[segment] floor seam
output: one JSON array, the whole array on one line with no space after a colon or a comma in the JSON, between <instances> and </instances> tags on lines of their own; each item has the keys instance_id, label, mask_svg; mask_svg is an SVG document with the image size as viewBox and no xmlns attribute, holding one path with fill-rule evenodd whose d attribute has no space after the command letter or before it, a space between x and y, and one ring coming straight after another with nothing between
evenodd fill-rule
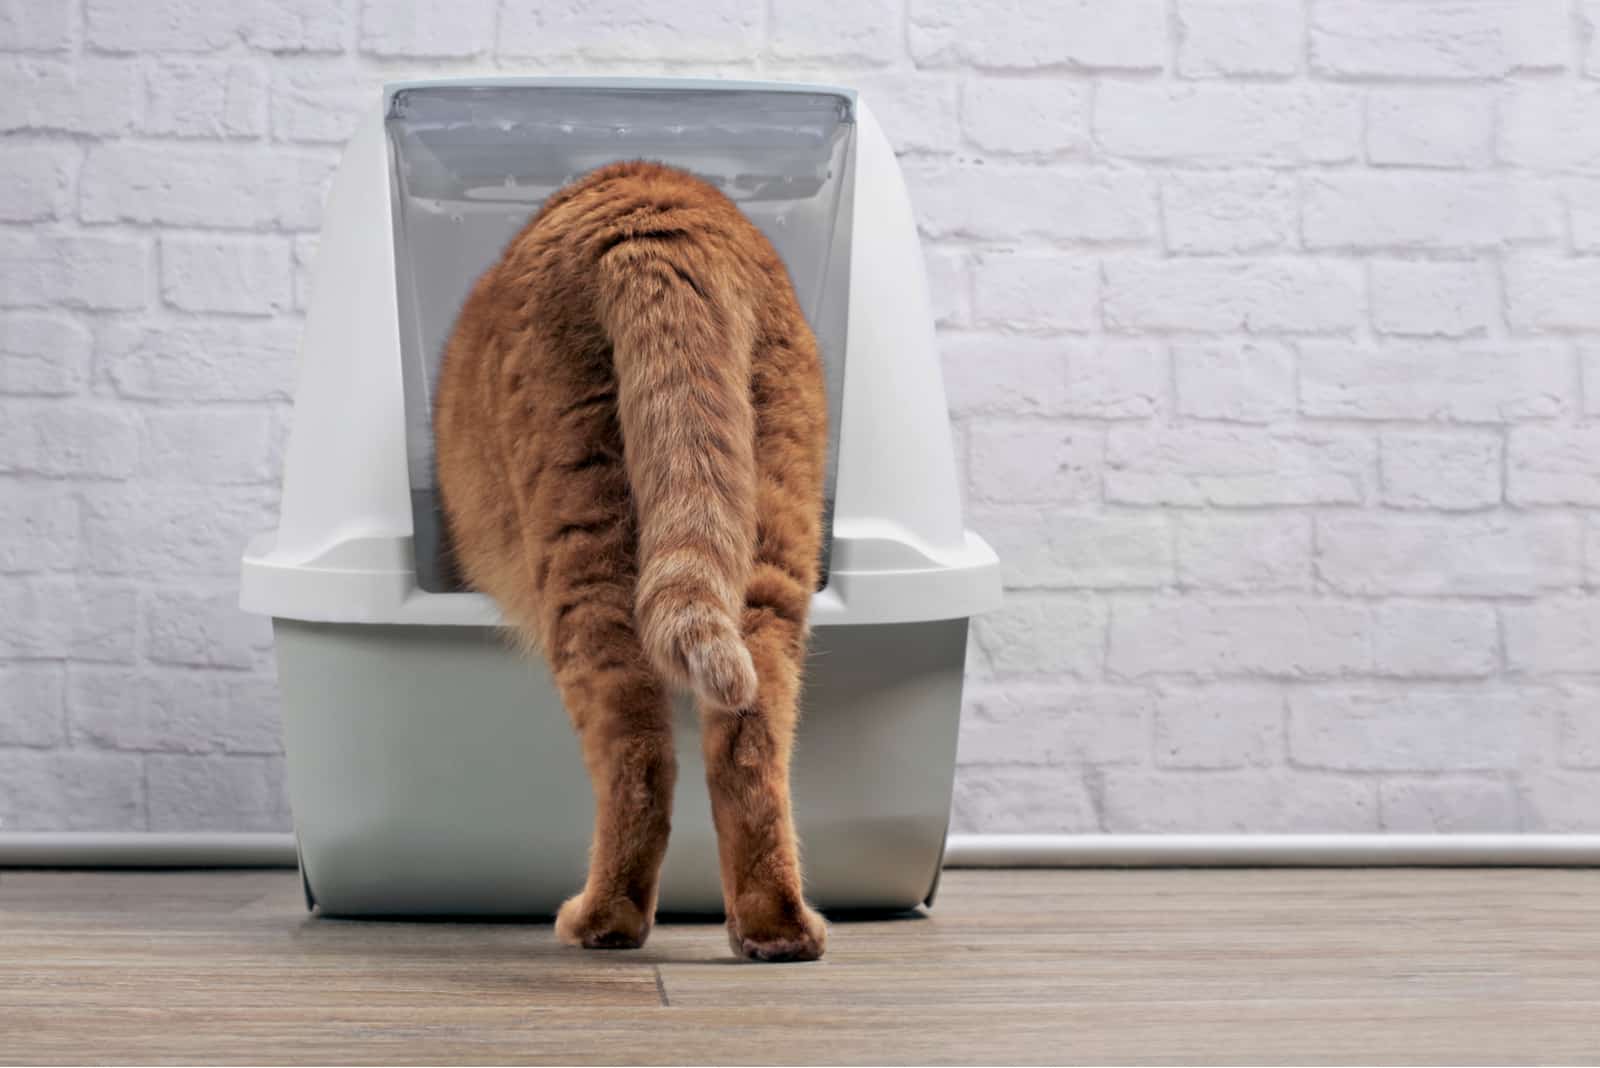
<instances>
[{"instance_id":1,"label":"floor seam","mask_svg":"<svg viewBox=\"0 0 1600 1068\"><path fill-rule=\"evenodd\" d=\"M662 1007L671 1007L670 1001L664 986L664 980L659 965L651 965L654 973L656 987Z\"/></svg>"}]
</instances>

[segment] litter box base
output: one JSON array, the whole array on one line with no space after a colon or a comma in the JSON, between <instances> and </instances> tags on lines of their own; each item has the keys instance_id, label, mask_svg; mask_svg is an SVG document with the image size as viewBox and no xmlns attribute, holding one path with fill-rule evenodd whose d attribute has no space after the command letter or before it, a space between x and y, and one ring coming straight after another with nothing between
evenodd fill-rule
<instances>
[{"instance_id":1,"label":"litter box base","mask_svg":"<svg viewBox=\"0 0 1600 1068\"><path fill-rule=\"evenodd\" d=\"M544 665L519 658L495 629L486 627L332 624L274 620L292 806L308 900L325 914L343 916L451 915L545 916L582 886L593 814L593 800L575 736ZM905 910L931 900L944 847L954 775L967 620L820 628L813 631L792 782L810 900L824 910ZM721 914L717 857L694 709L681 699L675 709L679 775L659 908L664 913Z\"/></svg>"}]
</instances>

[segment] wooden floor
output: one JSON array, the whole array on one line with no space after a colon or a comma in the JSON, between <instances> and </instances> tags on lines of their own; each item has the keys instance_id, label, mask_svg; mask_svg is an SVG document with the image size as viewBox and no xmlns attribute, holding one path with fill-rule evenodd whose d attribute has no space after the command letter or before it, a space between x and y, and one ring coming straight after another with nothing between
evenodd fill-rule
<instances>
[{"instance_id":1,"label":"wooden floor","mask_svg":"<svg viewBox=\"0 0 1600 1068\"><path fill-rule=\"evenodd\" d=\"M1600 1063L1600 871L1465 870L949 872L931 915L834 924L829 957L815 964L767 966L733 963L719 925L664 924L645 951L590 953L557 946L547 925L351 922L308 917L294 873L0 873L0 1062L865 1062Z\"/></svg>"}]
</instances>

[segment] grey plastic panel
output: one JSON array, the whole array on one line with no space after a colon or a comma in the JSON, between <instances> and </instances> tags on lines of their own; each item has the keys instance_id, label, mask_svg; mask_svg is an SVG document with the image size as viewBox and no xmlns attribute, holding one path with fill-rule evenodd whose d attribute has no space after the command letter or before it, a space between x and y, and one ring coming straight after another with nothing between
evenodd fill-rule
<instances>
[{"instance_id":1,"label":"grey plastic panel","mask_svg":"<svg viewBox=\"0 0 1600 1068\"><path fill-rule=\"evenodd\" d=\"M575 737L544 667L516 656L493 629L322 624L277 620L275 625L291 798L304 871L320 910L333 915L547 915L582 885L594 806ZM814 633L792 783L811 899L825 909L909 909L929 898L943 851L953 784L967 622L820 628ZM663 912L720 913L717 855L693 710L681 701L677 709L679 780L661 901Z\"/></svg>"},{"instance_id":2,"label":"grey plastic panel","mask_svg":"<svg viewBox=\"0 0 1600 1068\"><path fill-rule=\"evenodd\" d=\"M439 522L433 465L432 394L443 347L469 287L552 192L581 175L612 161L643 158L662 161L693 172L718 186L756 223L781 255L824 355L830 402L830 448L825 495L832 516L848 298L854 155L853 95L843 91L783 89L747 85L491 82L393 87L386 122L391 154L398 299L407 412L407 445L420 587L433 593L454 588L439 559Z\"/></svg>"}]
</instances>

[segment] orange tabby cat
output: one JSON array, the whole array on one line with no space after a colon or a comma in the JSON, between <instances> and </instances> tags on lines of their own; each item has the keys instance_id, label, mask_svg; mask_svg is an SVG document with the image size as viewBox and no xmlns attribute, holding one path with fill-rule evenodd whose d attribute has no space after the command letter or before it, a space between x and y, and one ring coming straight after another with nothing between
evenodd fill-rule
<instances>
[{"instance_id":1,"label":"orange tabby cat","mask_svg":"<svg viewBox=\"0 0 1600 1068\"><path fill-rule=\"evenodd\" d=\"M826 407L818 349L778 257L766 239L725 196L701 180L661 165L629 161L597 170L555 193L477 283L465 303L446 349L435 409L438 479L456 562L469 583L494 598L517 635L546 656L580 738L598 805L587 885L559 911L556 930L564 940L593 948L640 946L652 925L676 776L668 688L690 688L698 699L729 935L735 952L760 960L812 960L824 952L825 925L805 901L790 809L788 769L810 601L819 570Z\"/></svg>"}]
</instances>

